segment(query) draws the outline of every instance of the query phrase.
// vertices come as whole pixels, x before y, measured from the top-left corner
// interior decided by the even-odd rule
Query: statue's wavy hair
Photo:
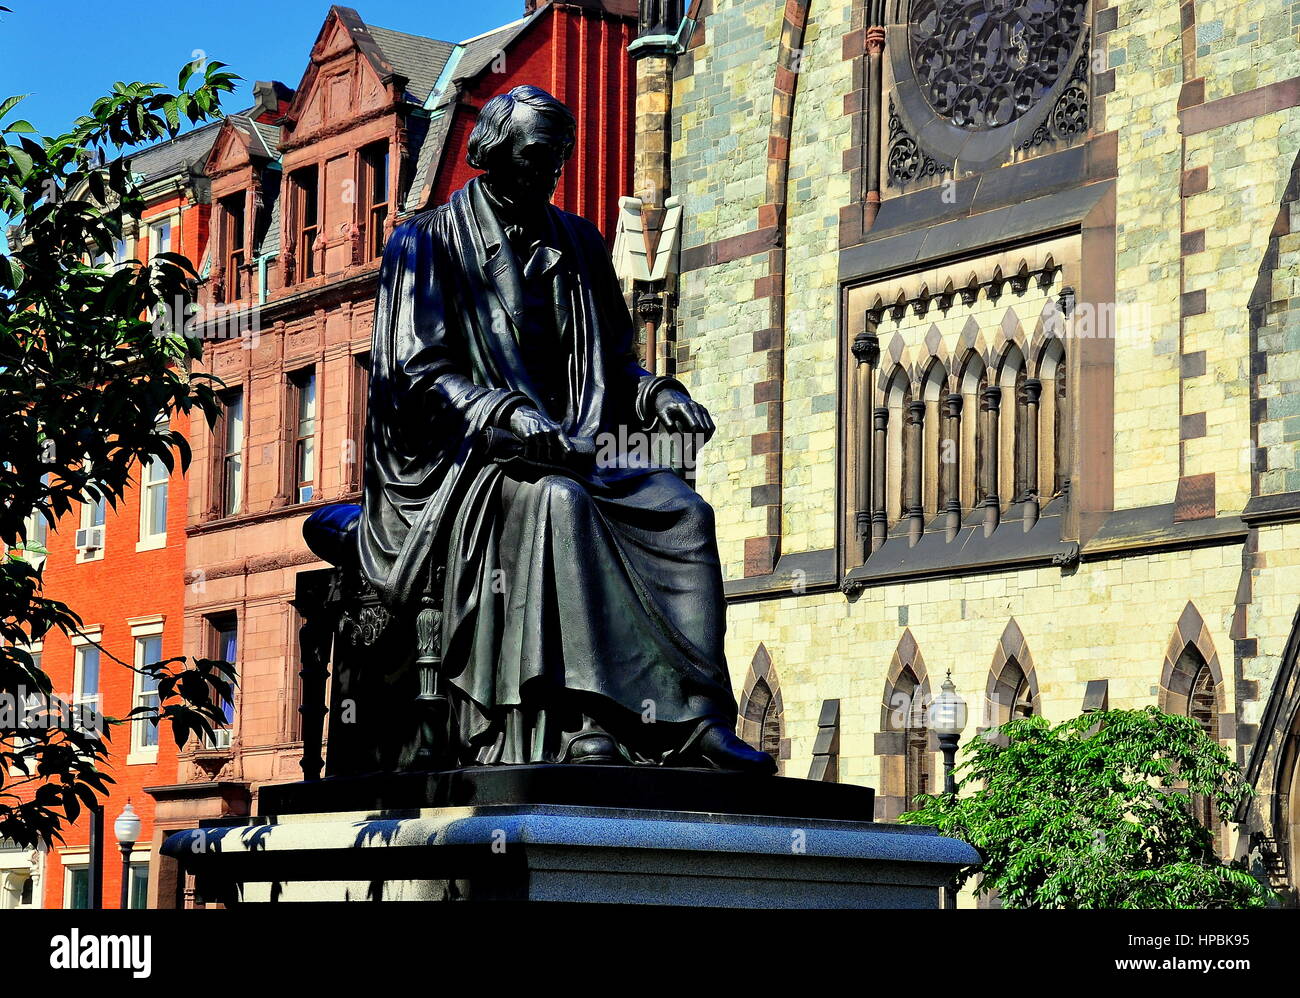
[[[517,102],[533,108],[566,130],[568,137],[565,160],[572,154],[576,133],[576,121],[567,107],[546,91],[532,85],[521,85],[504,94],[500,94],[487,101],[480,112],[468,143],[467,163],[474,169],[487,170],[499,148],[508,141],[512,114]]]

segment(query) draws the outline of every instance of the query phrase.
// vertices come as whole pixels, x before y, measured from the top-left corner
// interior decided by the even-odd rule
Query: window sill
[[[164,534],[143,538],[137,543],[135,548],[136,552],[142,552],[162,549],[166,547],[167,540],[167,536],[164,532]]]
[[[899,578],[915,578],[1000,570],[1008,568],[1067,563],[1077,557],[1077,545],[1061,540],[1061,522],[1066,503],[1058,497],[1045,505],[1038,519],[1029,530],[1024,530],[1024,506],[1014,503],[1004,512],[996,529],[988,537],[984,537],[982,508],[967,512],[960,531],[951,541],[946,538],[943,515],[932,519],[915,545],[909,545],[906,522],[892,527],[883,545],[862,564],[846,574],[845,587],[863,588]]]
[[[323,496],[303,503],[288,504],[256,512],[235,514],[189,524],[186,529],[187,536],[194,536],[277,519],[308,514],[321,507],[338,503],[359,502],[361,497],[361,490],[349,488],[346,492],[327,498]]]
[[[128,755],[125,761],[125,765],[152,765],[157,763],[158,759],[158,751],[157,747],[146,749],[140,749],[132,750]]]
[[[76,564],[82,564],[103,561],[105,556],[105,548],[99,548],[92,553],[82,550],[78,550],[75,561]]]

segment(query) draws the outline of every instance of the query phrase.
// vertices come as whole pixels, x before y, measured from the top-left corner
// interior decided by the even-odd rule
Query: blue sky
[[[20,93],[32,94],[11,116],[29,119],[41,134],[61,133],[116,81],[160,82],[174,89],[180,67],[199,49],[244,78],[239,91],[222,104],[228,112],[251,105],[251,85],[257,79],[276,79],[296,88],[307,63],[309,50],[331,5],[299,0],[207,0],[203,3],[154,5],[113,0],[0,0],[12,13],[0,13],[0,99]],[[525,0],[358,0],[352,5],[368,24],[451,41],[463,40],[519,18],[523,13]]]

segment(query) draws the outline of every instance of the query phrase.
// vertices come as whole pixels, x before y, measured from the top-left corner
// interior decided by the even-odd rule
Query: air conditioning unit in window
[[[75,546],[78,551],[88,552],[102,550],[104,543],[104,526],[94,526],[92,527],[77,529],[75,536]]]

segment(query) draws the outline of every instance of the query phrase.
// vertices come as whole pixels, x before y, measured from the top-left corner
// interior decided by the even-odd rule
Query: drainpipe
[[[256,262],[258,269],[259,295],[258,300],[258,304],[265,304],[268,296],[268,292],[266,279],[267,275],[267,268],[271,260],[278,256],[278,251],[274,251],[260,256],[256,258]]]

